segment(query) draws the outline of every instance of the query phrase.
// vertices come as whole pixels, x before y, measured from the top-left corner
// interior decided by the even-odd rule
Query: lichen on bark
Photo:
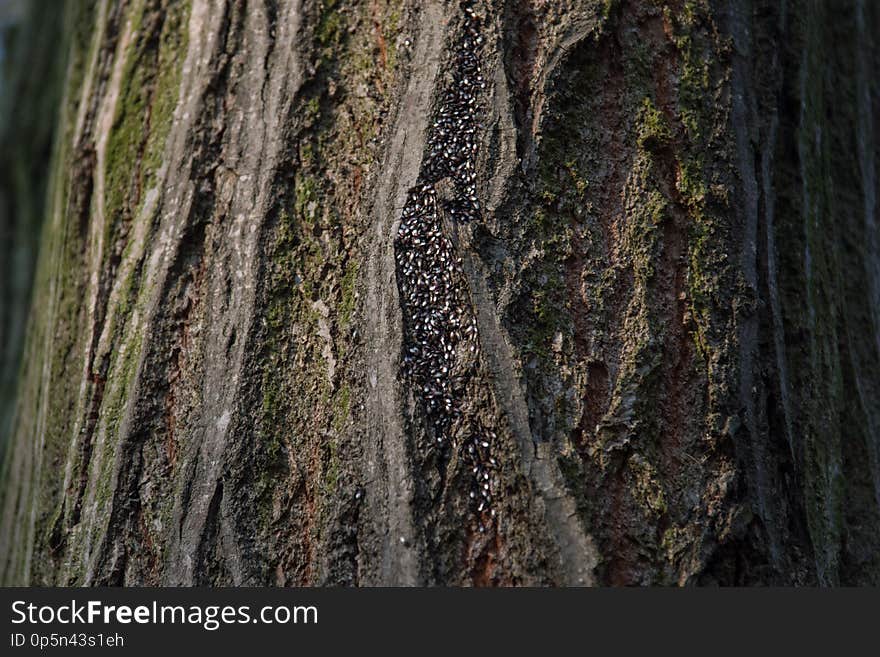
[[[880,239],[877,235],[878,7],[864,0],[474,1],[482,36],[475,167],[480,216],[449,231],[478,335],[479,361],[457,400],[461,413],[492,432],[494,523],[482,531],[468,500],[472,480],[466,460],[431,448],[430,418],[404,373],[407,304],[401,301],[394,247],[402,212],[432,147],[430,126],[454,77],[461,3],[370,0],[286,0],[277,2],[99,0],[65,3],[52,62],[58,114],[44,110],[53,89],[20,91],[54,133],[44,192],[21,185],[22,171],[1,179],[17,216],[42,227],[20,370],[3,365],[3,478],[0,482],[0,579],[7,584],[456,584],[876,584],[880,579]],[[21,32],[53,33],[36,9]],[[27,117],[5,112],[4,144]],[[40,158],[12,140],[26,170]]]

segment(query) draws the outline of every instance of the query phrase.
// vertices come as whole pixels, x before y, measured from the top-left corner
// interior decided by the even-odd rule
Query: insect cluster
[[[455,425],[463,421],[461,408],[466,386],[477,364],[479,352],[478,334],[460,261],[443,225],[443,216],[454,222],[464,223],[480,219],[480,205],[476,194],[477,116],[479,90],[485,88],[477,54],[482,41],[479,21],[469,0],[461,3],[464,21],[453,63],[451,84],[443,93],[437,115],[429,131],[425,155],[417,184],[408,194],[395,244],[398,283],[404,315],[404,368],[424,403],[427,417],[437,443],[450,443]],[[492,483],[491,470],[495,463],[489,452],[494,432],[483,429],[477,422],[469,421],[461,447],[474,475],[470,497],[477,512],[495,515],[490,508]],[[435,186],[442,181],[450,181],[451,198],[441,198]]]

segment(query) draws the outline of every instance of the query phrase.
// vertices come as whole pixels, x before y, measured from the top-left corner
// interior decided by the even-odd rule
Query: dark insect
[[[419,179],[408,195],[395,241],[398,285],[404,317],[404,370],[419,392],[437,443],[450,443],[454,428],[461,418],[466,385],[477,361],[479,350],[477,326],[469,302],[461,260],[454,252],[454,245],[444,232],[442,215],[460,224],[480,220],[480,206],[477,196],[476,177],[478,91],[486,87],[479,65],[480,23],[471,0],[461,2],[463,18],[462,33],[453,62],[451,84],[442,94],[439,108],[430,129]],[[484,531],[485,519],[495,517],[494,509],[489,513],[492,485],[490,470],[497,465],[489,452],[495,434],[479,426],[468,426],[460,448],[472,467],[472,488],[469,494],[475,512],[483,516],[479,530]],[[435,185],[443,180],[451,181],[453,199],[439,202]]]

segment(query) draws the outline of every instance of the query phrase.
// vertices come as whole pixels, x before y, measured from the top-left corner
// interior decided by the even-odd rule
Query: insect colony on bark
[[[409,192],[395,241],[397,277],[404,317],[404,369],[424,404],[426,415],[436,441],[441,444],[451,442],[454,428],[462,419],[462,405],[467,384],[477,367],[479,348],[476,320],[471,309],[461,261],[443,227],[443,215],[459,224],[480,219],[480,208],[476,188],[477,122],[478,94],[486,86],[480,70],[478,51],[483,40],[479,33],[480,23],[469,0],[461,2],[464,27],[453,60],[451,85],[444,91],[436,117],[429,129],[425,155],[417,184]],[[496,464],[490,453],[491,442],[496,438],[495,433],[482,427],[479,422],[469,421],[460,448],[471,469],[472,487],[469,496],[476,512],[494,517],[491,470]],[[440,198],[436,185],[442,181],[449,181],[453,198]]]

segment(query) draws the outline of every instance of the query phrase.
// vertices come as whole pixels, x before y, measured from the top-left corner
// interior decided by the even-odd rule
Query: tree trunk
[[[46,201],[25,341],[7,331],[15,374],[0,493],[0,579],[7,584],[319,585],[880,584],[880,243],[878,209],[880,6],[867,0],[582,0],[476,0],[472,3],[405,0],[101,0],[68,3],[43,66],[61,72]],[[61,3],[36,4],[20,30],[49,35]],[[38,104],[54,94],[51,82],[22,90],[20,101]],[[2,270],[27,272],[29,264],[8,265],[16,251],[4,243]],[[9,135],[34,113],[4,114]],[[6,184],[12,199],[44,196]],[[20,48],[16,70],[35,75]]]

